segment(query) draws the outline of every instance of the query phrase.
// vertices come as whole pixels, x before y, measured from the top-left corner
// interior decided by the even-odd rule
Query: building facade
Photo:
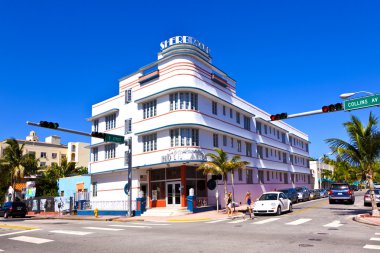
[[[224,203],[223,185],[220,180],[215,190],[208,190],[207,181],[210,177],[195,169],[208,159],[205,155],[217,147],[227,152],[231,158],[234,154],[240,155],[242,160],[249,162],[248,168],[235,170],[233,186],[231,180],[231,175],[227,176],[229,192],[233,190],[237,202],[243,201],[246,192],[250,190],[256,198],[263,192],[276,189],[299,186],[312,186],[309,165],[309,142],[306,134],[281,121],[269,122],[269,114],[237,96],[235,80],[211,63],[210,49],[198,40],[188,36],[177,36],[161,43],[161,50],[158,55],[158,60],[119,80],[119,94],[92,106],[92,117],[88,119],[92,124],[92,131],[101,132],[125,136],[126,144],[107,143],[97,138],[92,138],[89,172],[92,176],[92,201],[120,201],[121,206],[127,199],[124,189],[127,182],[128,168],[132,167],[132,199],[142,195],[147,197],[148,207],[185,207],[190,188],[194,189],[198,205],[216,205],[216,191],[219,191],[219,203]]]
[[[332,181],[331,178],[334,172],[334,166],[317,161],[310,161],[310,167],[313,178],[313,188],[316,189],[320,189],[322,188],[329,189]]]

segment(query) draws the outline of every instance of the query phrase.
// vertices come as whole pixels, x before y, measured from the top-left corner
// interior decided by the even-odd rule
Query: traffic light
[[[288,116],[288,114],[286,113],[281,113],[279,114],[271,115],[270,117],[271,121],[282,120],[287,118]]]
[[[40,121],[39,126],[42,127],[46,128],[57,129],[59,128],[59,124],[57,123],[45,121]]]
[[[97,132],[93,132],[92,131],[91,136],[96,138],[100,138],[104,140],[106,135],[105,133]]]
[[[335,104],[331,104],[327,106],[323,106],[322,108],[322,112],[327,113],[327,112],[331,112],[343,110],[343,104],[341,103],[337,103]]]

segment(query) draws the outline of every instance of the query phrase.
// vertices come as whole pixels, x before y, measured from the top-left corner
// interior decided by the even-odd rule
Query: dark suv
[[[298,194],[295,188],[288,188],[286,189],[281,189],[277,191],[282,192],[287,196],[288,200],[289,198],[292,202],[293,203],[297,203],[298,201]]]
[[[354,191],[350,189],[350,187],[348,184],[344,183],[335,183],[331,185],[331,188],[329,192],[329,203],[332,204],[337,202],[338,201],[346,201],[350,204],[354,204],[355,200],[355,198]]]
[[[27,212],[26,204],[23,202],[5,202],[0,209],[0,217],[3,216],[4,218],[13,217],[20,217],[24,218],[26,216]]]

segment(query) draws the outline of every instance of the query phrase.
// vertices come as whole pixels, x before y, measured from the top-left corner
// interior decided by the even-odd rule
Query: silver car
[[[364,196],[364,206],[371,206],[370,190],[368,190]],[[379,205],[380,201],[380,189],[375,189],[374,192],[375,192],[375,196],[377,205]]]

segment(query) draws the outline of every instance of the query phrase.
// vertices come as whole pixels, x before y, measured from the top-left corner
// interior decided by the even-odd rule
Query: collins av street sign
[[[380,94],[377,94],[373,95],[344,101],[344,110],[346,111],[350,111],[352,110],[366,108],[366,107],[379,106],[380,104]]]

